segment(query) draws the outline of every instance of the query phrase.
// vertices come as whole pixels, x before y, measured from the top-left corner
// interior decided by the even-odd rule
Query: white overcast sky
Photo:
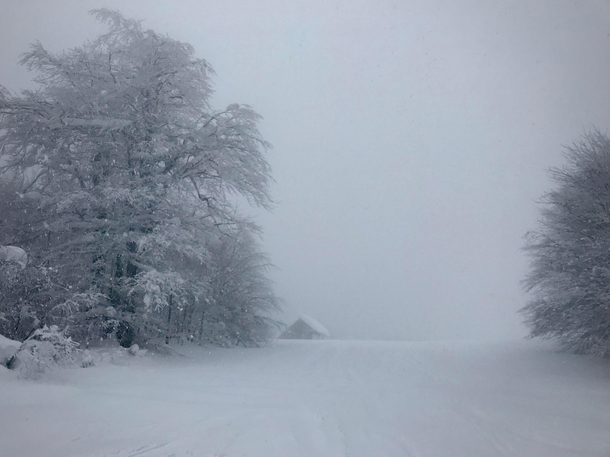
[[[14,90],[33,87],[25,70],[17,65],[18,56],[36,39],[53,52],[76,46],[105,30],[87,13],[91,8],[107,7],[144,21],[144,26],[194,45],[197,56],[207,59],[216,71],[214,104],[217,109],[234,102],[251,104],[264,118],[260,131],[275,147],[268,155],[277,182],[272,189],[278,207],[271,213],[253,212],[265,230],[263,246],[279,269],[272,274],[279,295],[287,301],[282,318],[288,322],[301,312],[317,318],[338,338],[442,339],[447,338],[504,338],[524,335],[517,310],[526,302],[519,283],[528,269],[521,249],[525,232],[536,227],[538,198],[550,185],[545,170],[562,163],[562,145],[568,145],[593,126],[605,131],[610,124],[610,3],[603,0],[400,0],[207,0],[0,0],[0,84]]]

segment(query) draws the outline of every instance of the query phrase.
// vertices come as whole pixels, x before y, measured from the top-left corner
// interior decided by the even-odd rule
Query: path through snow
[[[8,371],[0,368],[0,456],[164,457],[168,456],[353,457],[403,456],[408,457],[610,457],[610,365],[607,361],[556,353],[541,344],[520,342],[490,344],[327,341],[280,341],[262,349],[223,349],[182,348],[186,357],[128,357],[88,369],[60,370],[44,381],[19,381]]]

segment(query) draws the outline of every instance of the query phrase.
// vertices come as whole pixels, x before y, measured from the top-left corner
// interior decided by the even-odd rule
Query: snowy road
[[[359,457],[405,456],[410,457],[564,457],[610,457],[610,362],[556,353],[539,344],[522,342],[490,344],[320,341],[316,342],[283,341],[262,349],[184,349],[186,357],[128,357],[87,369],[59,371],[46,381],[18,381],[6,370],[0,368],[0,456],[81,456],[158,457],[162,456]]]

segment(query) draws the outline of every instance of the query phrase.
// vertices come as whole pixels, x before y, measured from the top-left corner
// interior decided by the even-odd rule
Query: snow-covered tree
[[[604,355],[610,354],[610,138],[596,130],[586,136],[565,151],[568,164],[564,167],[551,170],[551,176],[557,187],[543,197],[544,206],[539,230],[527,234],[526,251],[531,259],[531,270],[524,282],[526,289],[532,293],[532,299],[522,311],[531,330],[531,336],[540,336],[558,340],[564,348],[577,352]]]
[[[271,265],[265,255],[261,252],[251,231],[241,226],[236,229],[231,236],[218,237],[216,241],[210,245],[213,269],[210,276],[210,299],[208,315],[208,323],[221,323],[223,329],[222,336],[228,344],[257,345],[272,336],[270,331],[276,323],[257,310],[273,311],[279,304],[266,274]]]
[[[212,68],[206,61],[195,57],[191,46],[142,28],[140,23],[123,17],[120,13],[103,9],[92,11],[96,18],[108,25],[108,32],[91,42],[55,55],[36,42],[21,60],[34,73],[41,89],[14,95],[0,86],[0,170],[3,174],[6,199],[1,223],[4,237],[27,252],[30,260],[27,269],[46,279],[42,303],[21,305],[38,309],[37,317],[42,324],[70,325],[70,335],[83,342],[115,332],[125,346],[137,339],[174,336],[172,313],[194,307],[203,308],[214,294],[211,281],[218,261],[209,248],[247,227],[256,228],[233,209],[233,196],[240,195],[255,205],[268,208],[272,202],[269,195],[270,169],[263,153],[269,147],[256,128],[260,117],[250,107],[234,104],[221,111],[210,108]],[[248,309],[248,313],[261,317],[278,304],[271,291],[266,301]]]

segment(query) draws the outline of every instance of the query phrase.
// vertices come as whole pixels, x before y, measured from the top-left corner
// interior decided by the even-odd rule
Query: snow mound
[[[0,336],[0,365],[6,366],[8,362],[18,350],[22,343],[14,340],[9,339],[1,335]]]
[[[38,378],[44,373],[50,371],[56,366],[75,366],[80,355],[77,348],[78,344],[67,337],[59,330],[57,326],[53,325],[49,327],[45,326],[41,329],[37,329],[19,348],[11,360],[9,368],[17,370],[21,378]]]
[[[300,313],[299,318],[317,332],[329,338],[330,334],[328,330],[320,323],[316,320],[309,316]]]
[[[0,261],[9,261],[16,262],[23,270],[27,265],[28,260],[27,253],[23,249],[15,246],[0,246]]]

